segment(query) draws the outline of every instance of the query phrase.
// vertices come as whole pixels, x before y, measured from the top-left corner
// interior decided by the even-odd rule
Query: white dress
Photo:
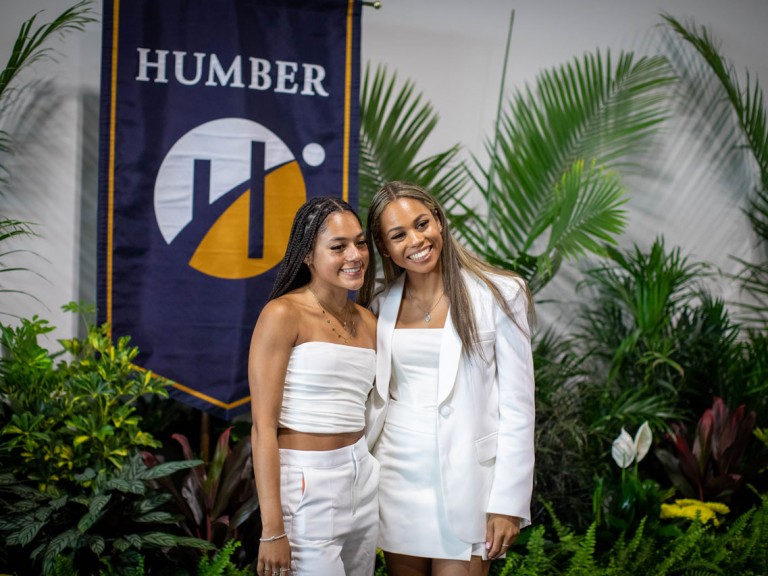
[[[443,329],[395,329],[392,347],[392,376],[389,388],[390,399],[384,427],[372,454],[381,464],[379,488],[379,547],[387,552],[430,558],[469,560],[472,553],[479,554],[483,546],[459,540],[449,529],[441,486],[437,447],[437,405],[439,353]]]

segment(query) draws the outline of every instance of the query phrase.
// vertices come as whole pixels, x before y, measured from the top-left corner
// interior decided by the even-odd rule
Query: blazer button
[[[451,407],[447,405],[443,405],[440,409],[440,413],[442,417],[447,417],[451,414],[452,410],[452,408]]]

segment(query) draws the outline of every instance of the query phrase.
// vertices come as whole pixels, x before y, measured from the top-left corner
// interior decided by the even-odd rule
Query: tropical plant
[[[747,71],[744,85],[740,80],[734,65],[724,56],[716,39],[706,27],[683,23],[668,15],[662,15],[671,30],[688,45],[693,47],[701,59],[688,66],[692,68],[702,65],[719,83],[722,90],[717,101],[727,107],[722,114],[707,117],[718,136],[729,131],[734,117],[737,125],[734,136],[726,140],[721,155],[726,156],[733,154],[738,158],[748,157],[750,169],[755,171],[757,183],[752,192],[748,207],[745,211],[762,246],[762,261],[752,262],[736,258],[742,269],[730,278],[741,285],[745,300],[736,303],[743,311],[740,319],[760,334],[765,328],[768,321],[768,220],[768,127],[766,123],[767,114],[764,94],[757,79]],[[698,102],[705,97],[700,93],[696,82],[685,82],[686,93],[690,100]],[[725,114],[729,114],[727,122],[721,121]]]
[[[753,432],[756,416],[754,411],[747,412],[743,404],[731,412],[720,398],[715,398],[712,407],[704,412],[698,422],[692,443],[690,442],[686,427],[683,423],[673,423],[668,438],[674,447],[674,453],[663,449],[656,450],[656,454],[672,482],[684,497],[706,501],[727,501],[734,492],[744,484],[743,470],[744,466],[743,459]]]
[[[529,576],[623,576],[627,574],[652,574],[656,576],[665,576],[673,574],[737,574],[747,576],[756,576],[768,573],[768,496],[762,496],[760,504],[719,528],[712,523],[690,522],[677,537],[670,538],[647,531],[646,522],[642,519],[635,530],[621,535],[606,548],[600,547],[596,537],[596,524],[592,525],[581,534],[561,524],[548,505],[552,519],[550,530],[554,531],[554,537],[548,537],[548,527],[541,525],[524,529],[529,534],[524,544],[517,544],[508,551],[505,559],[493,562],[490,572],[492,576],[524,575]]]
[[[583,418],[583,402],[578,390],[589,376],[584,356],[578,349],[574,340],[556,334],[552,329],[537,333],[533,343],[533,358],[536,377],[536,418],[535,441],[536,449],[535,486],[536,500],[550,501],[566,520],[576,525],[588,524],[592,517],[592,510],[589,501],[592,490],[591,478],[605,462],[591,454],[590,428]],[[536,521],[546,518],[546,510],[536,503],[532,512]],[[563,454],[570,454],[569,466],[563,466]]]
[[[471,210],[461,230],[467,243],[489,261],[506,268],[516,269],[528,277],[535,292],[550,280],[562,261],[589,253],[604,254],[603,244],[612,242],[625,226],[622,174],[631,170],[630,154],[646,149],[654,132],[667,116],[666,90],[675,79],[667,62],[662,57],[636,58],[632,53],[621,53],[616,61],[607,50],[604,55],[597,52],[540,74],[533,86],[514,94],[495,131],[493,143],[488,145],[490,164],[486,167],[476,160],[477,175],[472,178],[487,203],[485,216]]]
[[[685,41],[696,49],[719,81],[725,92],[726,97],[736,115],[739,126],[744,137],[743,151],[750,153],[756,162],[760,185],[756,190],[747,213],[758,236],[768,241],[768,128],[766,124],[765,100],[758,81],[746,72],[746,85],[742,87],[734,66],[721,54],[717,41],[706,27],[698,27],[692,24],[687,26],[671,16],[664,13],[663,18],[672,29]]]
[[[156,482],[172,495],[177,509],[184,520],[180,525],[186,534],[209,541],[219,548],[235,539],[245,544],[235,554],[235,561],[242,567],[255,561],[258,551],[258,540],[261,530],[260,517],[257,513],[259,503],[255,488],[251,455],[250,435],[245,435],[231,448],[230,444],[231,426],[219,436],[212,459],[207,465],[196,459],[186,437],[182,434],[174,434],[173,438],[180,444],[185,460],[199,462],[182,478],[163,477]],[[143,452],[145,462],[151,467],[159,465],[160,459],[147,452]]]
[[[81,573],[97,573],[99,566],[123,571],[136,568],[140,555],[150,564],[183,562],[184,554],[169,552],[169,548],[205,548],[211,546],[207,541],[183,534],[177,526],[178,518],[168,511],[171,495],[155,489],[149,484],[174,472],[198,465],[199,461],[170,462],[150,471],[139,457],[138,449],[160,445],[143,427],[134,407],[140,397],[152,394],[167,396],[167,382],[149,372],[142,372],[131,363],[138,353],[126,337],[112,343],[107,326],[89,326],[86,339],[61,340],[62,350],[51,353],[39,344],[38,338],[54,329],[44,319],[32,318],[13,328],[0,324],[0,343],[4,349],[0,362],[0,510],[0,566],[11,566],[16,573],[52,573],[56,557],[67,554]],[[68,305],[66,310],[83,311],[78,305]]]
[[[411,80],[399,85],[396,73],[390,73],[385,66],[378,66],[373,73],[369,64],[364,73],[361,97],[359,192],[359,210],[361,219],[365,221],[371,197],[386,182],[394,180],[413,181],[429,189],[443,202],[449,202],[446,207],[450,213],[456,199],[461,199],[467,179],[463,164],[458,159],[460,148],[456,144],[445,151],[420,159],[422,147],[437,125],[438,117],[433,107],[416,89]]]
[[[106,471],[86,468],[71,481],[51,484],[40,490],[36,483],[12,473],[3,473],[0,477],[0,535],[5,555],[3,563],[15,573],[52,573],[57,557],[67,555],[80,573],[97,573],[100,567],[108,566],[119,571],[134,570],[141,560],[146,566],[164,567],[176,563],[170,549],[176,547],[189,547],[197,549],[214,549],[213,545],[202,539],[189,537],[179,533],[176,517],[167,510],[170,494],[150,489],[149,482],[197,464],[193,462],[172,462],[149,470],[137,453],[124,459],[119,470]]]
[[[638,464],[645,458],[652,444],[652,433],[648,423],[644,422],[638,429],[634,438],[622,428],[620,434],[613,442],[611,452],[614,461],[621,469],[620,481],[615,481],[613,475],[597,478],[593,498],[594,519],[599,529],[604,527],[606,534],[599,535],[612,541],[621,534],[637,528],[642,520],[646,525],[646,529],[657,530],[661,501],[667,497],[656,482],[649,478],[641,479],[638,470]]]
[[[241,542],[236,540],[229,540],[224,546],[220,548],[212,558],[205,556],[199,561],[197,575],[200,576],[248,576],[254,573],[249,569],[245,568],[241,569],[236,567],[232,562],[231,558],[236,549],[241,546]]]
[[[661,505],[660,515],[661,519],[680,518],[687,520],[699,521],[704,524],[711,521],[715,526],[719,526],[722,522],[719,515],[727,515],[730,511],[729,507],[719,502],[704,502],[694,499],[676,499],[672,504],[666,503]]]
[[[19,87],[17,80],[23,71],[41,60],[51,57],[50,50],[45,44],[55,37],[61,37],[73,31],[80,31],[89,23],[95,21],[91,6],[93,0],[83,0],[63,12],[50,23],[35,27],[36,14],[22,24],[5,67],[0,72],[0,195],[6,193],[6,185],[8,181],[8,172],[3,157],[12,152],[12,137],[3,127],[8,112],[18,101],[24,86]],[[12,238],[35,235],[31,223],[18,221],[7,214],[4,210],[0,210],[0,242],[5,248]],[[31,272],[27,267],[3,264],[3,259],[20,252],[31,252],[15,248],[5,249],[0,254],[0,273],[5,277],[7,273],[23,272],[27,273]],[[0,293],[17,293],[29,295],[25,290],[9,288],[4,282],[0,284]],[[0,311],[0,314],[15,316],[7,311]]]
[[[167,396],[167,381],[136,368],[132,363],[139,350],[131,345],[127,336],[112,344],[107,326],[90,326],[87,338],[62,340],[63,349],[52,354],[38,343],[38,337],[54,329],[44,320],[33,318],[14,328],[0,325],[0,341],[6,352],[0,359],[0,402],[4,408],[0,424],[0,464],[4,470],[24,473],[24,477],[44,485],[73,480],[88,467],[105,476],[118,469],[134,449],[160,445],[153,437],[142,429],[134,408],[137,399],[148,394]],[[71,361],[54,362],[64,351],[72,357]]]

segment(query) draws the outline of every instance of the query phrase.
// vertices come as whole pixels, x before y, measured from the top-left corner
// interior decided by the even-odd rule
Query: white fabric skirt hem
[[[420,557],[469,561],[472,554],[487,558],[484,542],[470,543],[459,539],[449,528],[441,486],[437,446],[437,406],[427,407],[406,405],[390,399],[385,424],[373,452],[381,467],[379,490],[380,524],[378,546],[386,552]]]

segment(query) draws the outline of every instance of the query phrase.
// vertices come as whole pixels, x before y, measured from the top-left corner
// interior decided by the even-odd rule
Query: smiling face
[[[442,225],[426,205],[419,200],[402,196],[388,204],[381,213],[380,222],[380,237],[383,253],[389,256],[394,264],[409,272],[426,274],[438,269],[443,244]]]
[[[346,211],[335,211],[328,215],[321,229],[319,230],[312,250],[305,260],[311,270],[313,282],[321,282],[349,290],[358,290],[362,285],[369,258],[368,247],[360,223],[353,213]]]

